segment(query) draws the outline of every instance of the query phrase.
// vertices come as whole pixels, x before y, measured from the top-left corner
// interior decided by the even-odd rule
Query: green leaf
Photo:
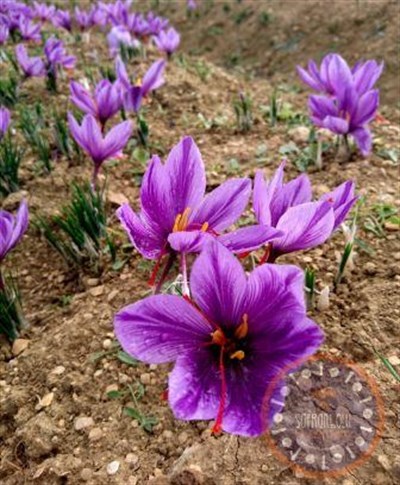
[[[128,365],[132,366],[136,366],[138,365],[138,361],[123,351],[122,350],[117,353],[117,358],[122,362]]]
[[[115,390],[107,392],[107,396],[111,399],[117,399],[123,396],[124,394],[123,392]]]

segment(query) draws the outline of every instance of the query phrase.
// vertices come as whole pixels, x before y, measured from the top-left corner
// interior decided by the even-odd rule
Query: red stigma
[[[224,360],[224,346],[222,346],[220,351],[219,368],[220,373],[221,377],[221,396],[216,419],[211,431],[211,433],[215,436],[220,434],[222,430],[222,423],[225,406],[226,402],[227,392],[227,388],[225,371]]]

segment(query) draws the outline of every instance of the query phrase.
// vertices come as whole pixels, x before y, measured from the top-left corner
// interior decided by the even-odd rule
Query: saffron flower
[[[44,48],[44,52],[47,59],[48,67],[52,71],[56,72],[58,67],[63,67],[66,69],[73,69],[75,65],[76,61],[76,57],[71,55],[66,54],[63,42],[53,36],[48,39],[45,44]]]
[[[378,65],[377,61],[371,60],[364,62],[359,62],[351,69],[343,58],[336,54],[329,54],[322,60],[320,70],[312,60],[308,63],[308,72],[299,66],[297,68],[299,75],[304,82],[315,90],[324,94],[310,96],[308,103],[312,121],[316,126],[328,129],[338,135],[343,135],[348,149],[348,135],[352,136],[363,156],[368,155],[372,148],[372,137],[368,124],[375,118],[379,104],[379,90],[372,89],[382,72],[384,63]]]
[[[118,83],[112,83],[108,80],[104,79],[97,84],[93,94],[92,94],[76,81],[72,81],[70,84],[71,100],[75,105],[85,113],[90,114],[98,120],[103,128],[108,120],[114,116],[120,109],[122,105],[121,89]]]
[[[319,201],[312,202],[312,194],[310,181],[306,173],[287,183],[283,183],[285,161],[283,162],[269,182],[265,182],[262,171],[257,171],[255,178],[253,201],[253,205],[257,221],[261,224],[274,227],[283,232],[282,236],[268,245],[264,258],[265,261],[273,262],[281,255],[292,252],[312,248],[325,242],[336,228],[343,222],[357,198],[354,194],[354,185],[353,181],[347,181],[332,192],[323,196]]]
[[[39,24],[35,24],[28,18],[21,16],[18,21],[18,28],[20,32],[22,39],[28,41],[41,42],[41,27]]]
[[[382,74],[384,63],[378,64],[375,60],[361,61],[357,62],[352,69],[339,54],[328,54],[322,60],[319,69],[314,60],[309,61],[307,70],[302,68],[301,66],[297,66],[297,71],[302,81],[317,92],[330,95],[334,95],[341,91],[341,87],[345,81],[351,77],[356,91],[360,96],[373,88],[376,82]],[[340,78],[342,73],[345,78]]]
[[[147,14],[147,21],[149,26],[150,34],[156,36],[162,32],[160,31],[162,31],[168,27],[169,21],[169,20],[160,16],[155,15],[152,11]]]
[[[0,263],[4,260],[5,256],[15,247],[27,230],[29,217],[27,204],[26,201],[22,201],[15,217],[10,213],[6,211],[0,210]]]
[[[116,63],[116,67],[117,79],[121,87],[124,92],[123,97],[124,108],[128,111],[133,111],[137,113],[141,107],[142,99],[148,95],[151,92],[161,87],[165,83],[164,74],[166,64],[166,60],[162,59],[156,61],[152,64],[143,77],[142,81],[134,85],[132,85],[124,63],[120,58],[117,58]]]
[[[138,48],[140,44],[137,40],[132,38],[132,37],[128,30],[123,26],[114,26],[111,30],[107,36],[107,39],[110,51],[111,56],[115,56],[119,53],[122,46],[133,48]]]
[[[164,165],[156,155],[151,159],[143,179],[141,189],[141,212],[137,215],[127,203],[118,208],[117,214],[132,243],[145,258],[158,260],[150,283],[154,285],[159,265],[163,256],[168,255],[162,275],[156,288],[158,292],[179,252],[181,253],[183,266],[185,261],[184,256],[188,253],[199,252],[207,241],[216,239],[234,252],[241,253],[256,249],[267,242],[277,239],[282,233],[272,228],[260,225],[246,227],[224,234],[227,229],[239,219],[248,202],[251,189],[251,181],[245,178],[229,180],[205,196],[206,182],[205,167],[199,150],[192,138],[185,136],[171,151]],[[185,266],[182,270],[185,279]]]
[[[17,45],[15,50],[16,56],[17,61],[20,67],[24,74],[25,78],[34,77],[41,77],[45,75],[45,68],[43,60],[39,57],[29,57],[26,47],[22,44]]]
[[[177,49],[180,43],[180,34],[172,27],[165,31],[161,31],[158,35],[154,37],[154,42],[157,47],[161,52],[165,52],[170,57]]]
[[[115,334],[125,352],[147,363],[158,364],[175,361],[175,366],[169,376],[168,389],[169,403],[176,418],[183,420],[215,420],[212,431],[216,434],[221,431],[244,436],[256,436],[263,433],[280,406],[270,399],[267,417],[265,413],[265,397],[269,384],[289,365],[313,355],[323,341],[323,333],[316,323],[307,317],[303,286],[304,276],[301,270],[293,266],[261,265],[247,276],[238,260],[225,248],[214,240],[208,244],[193,265],[190,281],[193,300],[171,295],[153,295],[119,310],[114,319]]]
[[[107,134],[103,134],[99,125],[95,118],[89,114],[85,115],[80,126],[72,114],[68,113],[69,128],[73,137],[80,147],[92,158],[94,165],[92,180],[92,187],[96,188],[97,177],[102,164],[108,159],[120,156],[123,149],[126,145],[132,133],[133,127],[131,121],[125,121],[113,127]]]
[[[9,37],[9,33],[10,34],[8,26],[4,24],[0,24],[0,45],[4,45],[7,41]]]
[[[34,7],[33,8],[33,13],[34,17],[39,19],[39,20],[43,22],[51,20],[55,14],[56,10],[55,6],[37,2],[33,2]]]
[[[338,93],[335,99],[324,96],[314,95],[310,96],[308,105],[310,110],[311,119],[316,126],[328,129],[336,134],[345,136],[346,142],[348,135],[352,136],[363,156],[367,156],[371,152],[372,146],[372,136],[368,125],[376,116],[379,104],[379,91],[375,89],[366,92],[360,96],[355,90],[354,85],[348,84],[347,88]]]
[[[8,129],[10,122],[10,112],[7,108],[3,107],[0,107],[0,140],[3,138]]]
[[[75,19],[77,24],[79,28],[82,32],[91,28],[94,24],[94,19],[95,11],[93,8],[89,11],[85,11],[79,8],[80,7],[75,7]]]
[[[61,10],[57,10],[57,11],[53,18],[52,17],[52,22],[55,27],[59,27],[64,29],[71,33],[72,29],[72,23],[71,14],[67,11]]]

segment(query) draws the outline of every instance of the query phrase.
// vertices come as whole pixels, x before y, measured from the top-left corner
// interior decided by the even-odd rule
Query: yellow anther
[[[240,350],[236,350],[233,354],[230,355],[230,359],[236,359],[240,360],[244,359],[245,355],[244,351]]]
[[[136,86],[141,87],[142,85],[142,78],[139,77],[136,81]]]
[[[247,336],[248,330],[248,315],[246,314],[244,314],[242,319],[242,323],[236,328],[235,333],[235,337],[238,339],[242,339]]]
[[[208,230],[209,224],[210,223],[206,222],[201,226],[201,231],[204,232],[206,232]]]
[[[176,217],[173,228],[173,232],[185,231],[188,225],[189,219],[190,208],[186,208],[183,214],[178,214]]]
[[[212,338],[212,343],[218,345],[222,346],[225,345],[226,341],[226,338],[222,330],[221,329],[217,329],[211,334]]]

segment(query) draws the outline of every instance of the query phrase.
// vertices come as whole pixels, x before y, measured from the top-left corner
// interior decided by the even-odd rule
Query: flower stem
[[[163,284],[168,275],[168,274],[172,267],[174,263],[176,258],[176,254],[175,252],[171,252],[168,257],[167,261],[165,265],[161,276],[157,284],[154,289],[153,294],[159,294],[161,290]]]
[[[190,298],[190,292],[188,282],[187,266],[186,255],[185,253],[182,253],[181,258],[181,268],[183,279],[182,287],[182,291],[184,296],[189,296]]]

